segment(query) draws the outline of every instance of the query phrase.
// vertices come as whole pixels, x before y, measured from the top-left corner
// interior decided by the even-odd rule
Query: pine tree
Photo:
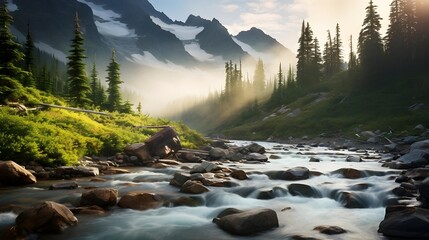
[[[21,45],[15,42],[15,38],[10,31],[10,27],[13,22],[13,18],[9,13],[7,7],[7,0],[3,0],[0,9],[0,74],[14,79],[21,80],[23,72],[17,65],[22,60],[24,55],[21,51]]]
[[[253,86],[255,93],[256,98],[260,98],[263,94],[265,91],[265,74],[263,61],[260,59],[259,59],[255,69],[253,81]]]
[[[415,59],[416,67],[418,71],[422,71],[426,73],[429,72],[428,68],[429,56],[429,13],[429,2],[426,0],[416,0],[416,18],[417,20],[416,27],[415,44],[416,48],[415,55]]]
[[[359,37],[358,48],[361,70],[363,74],[362,81],[366,81],[368,82],[363,82],[364,86],[368,86],[370,82],[367,81],[373,81],[372,83],[376,83],[375,81],[380,81],[380,74],[383,70],[383,66],[380,66],[383,61],[383,56],[384,54],[382,40],[379,32],[381,27],[380,22],[381,18],[377,12],[372,0],[370,0],[369,6],[366,9],[366,16],[363,23],[363,27],[360,33]]]
[[[336,34],[334,38],[334,43],[332,47],[333,61],[333,74],[335,74],[341,71],[342,66],[343,62],[342,51],[342,44],[340,34],[340,28],[338,23],[336,26]]]
[[[314,54],[313,47],[314,49],[313,33],[308,22],[306,26],[304,22],[302,22],[301,36],[299,40],[299,46],[297,58],[298,58],[297,69],[297,83],[301,86],[310,86],[317,80],[313,78],[314,69],[313,60],[312,58]]]
[[[38,75],[37,80],[37,88],[43,91],[48,92],[52,92],[53,87],[51,75],[49,72],[47,65],[43,65],[43,66]]]
[[[318,82],[321,80],[322,72],[322,59],[319,44],[317,37],[314,40],[314,47],[312,57],[312,62],[311,69],[312,73],[311,77],[313,82]]]
[[[34,70],[34,48],[35,48],[30,31],[30,26],[28,23],[27,28],[27,32],[26,41],[24,47],[24,70],[26,70],[29,74],[27,75],[29,76],[24,79],[23,84],[26,86],[34,86],[35,84],[33,76]]]
[[[98,90],[100,80],[99,79],[96,64],[94,61],[92,68],[90,77],[90,81],[91,93],[90,98],[94,105],[99,106],[101,106],[102,102],[101,104],[98,100],[98,94],[99,88]]]
[[[120,85],[122,82],[120,79],[120,67],[116,60],[116,56],[115,51],[113,48],[112,53],[111,61],[109,64],[107,68],[107,72],[108,76],[107,75],[106,82],[108,83],[108,87],[107,91],[108,95],[107,100],[107,110],[112,111],[120,111],[121,109],[121,103],[122,101],[120,91]]]
[[[352,72],[356,71],[357,65],[358,65],[356,55],[354,52],[353,47],[353,38],[354,37],[350,36],[350,51],[349,56],[348,69],[349,73],[354,73]]]
[[[287,77],[287,84],[286,82],[287,89],[290,89],[295,87],[295,75],[293,69],[291,65],[289,65],[289,67]]]
[[[76,106],[80,107],[84,107],[88,105],[91,101],[89,97],[91,90],[86,74],[84,60],[86,57],[84,54],[85,50],[83,48],[84,39],[81,31],[80,30],[78,14],[76,12],[74,35],[69,53],[67,66],[68,80],[68,94],[70,98],[71,103]]]
[[[323,68],[324,76],[327,77],[327,78],[332,76],[334,72],[333,59],[333,44],[330,31],[328,29],[327,33],[328,32],[327,42],[325,44],[323,59]]]

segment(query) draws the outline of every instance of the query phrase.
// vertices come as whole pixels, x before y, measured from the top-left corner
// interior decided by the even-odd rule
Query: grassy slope
[[[322,133],[330,135],[335,134],[354,136],[354,129],[388,131],[389,127],[399,134],[411,134],[414,127],[419,123],[429,127],[429,117],[428,110],[411,111],[408,107],[416,103],[423,103],[429,107],[429,77],[422,77],[412,84],[404,83],[403,79],[393,79],[381,89],[373,89],[362,91],[354,91],[345,72],[328,81],[322,84],[311,92],[315,93],[328,91],[328,95],[324,100],[318,103],[313,102],[318,97],[307,93],[286,106],[292,109],[300,108],[301,112],[296,118],[286,117],[287,113],[264,121],[262,119],[279,109],[279,107],[273,111],[266,112],[247,120],[235,124],[235,126],[222,131],[228,136],[233,138],[254,139],[265,139],[271,136],[276,138],[299,137],[306,135],[311,136],[316,136]]]
[[[35,161],[45,165],[72,165],[77,163],[78,159],[85,155],[95,155],[110,156],[122,151],[125,145],[132,143],[142,142],[158,130],[144,128],[140,126],[161,125],[172,125],[180,135],[184,147],[196,147],[204,144],[204,138],[196,132],[182,124],[162,119],[157,119],[141,115],[124,114],[114,113],[110,116],[105,116],[74,112],[58,109],[52,109],[40,111],[33,111],[27,115],[19,115],[8,107],[0,107],[0,160],[12,160],[24,164],[30,161]],[[23,99],[25,103],[29,105],[40,102],[64,105],[62,100],[32,88],[26,88]]]

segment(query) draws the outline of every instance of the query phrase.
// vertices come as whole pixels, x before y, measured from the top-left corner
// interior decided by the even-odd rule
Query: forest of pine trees
[[[0,9],[0,102],[15,101],[20,95],[23,87],[35,87],[40,90],[57,96],[61,96],[66,98],[72,106],[87,108],[94,108],[111,111],[116,111],[126,113],[131,113],[132,104],[127,101],[123,103],[120,91],[120,67],[116,60],[113,51],[111,62],[107,69],[107,77],[106,81],[109,85],[107,96],[98,74],[96,63],[94,63],[88,78],[85,60],[84,36],[80,29],[79,22],[79,18],[76,12],[75,22],[74,37],[71,41],[69,56],[67,56],[68,61],[66,65],[55,58],[35,48],[31,31],[31,25],[28,24],[26,40],[22,47],[16,40],[10,31],[13,20],[12,16],[8,12],[6,0],[2,0]]]

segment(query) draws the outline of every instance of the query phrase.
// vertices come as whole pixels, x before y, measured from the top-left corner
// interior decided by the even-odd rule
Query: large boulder
[[[196,173],[201,173],[212,172],[220,169],[220,167],[216,164],[211,162],[205,161],[204,161],[200,164],[196,165],[192,168],[190,172],[191,174]]]
[[[0,184],[3,185],[11,186],[20,185],[33,184],[37,182],[36,177],[30,172],[21,166],[16,163],[12,161],[6,161],[4,162],[0,162]]]
[[[119,200],[118,205],[119,207],[124,208],[129,208],[139,210],[144,210],[157,208],[161,207],[163,203],[163,199],[158,195],[153,193],[141,192],[131,192],[126,194]]]
[[[143,161],[147,161],[152,159],[152,157],[150,153],[149,152],[148,148],[145,143],[135,143],[125,147],[124,151],[127,155],[136,156],[139,160]]]
[[[151,156],[157,156],[161,158],[165,158],[166,157],[173,153],[175,153],[182,149],[179,137],[175,130],[171,127],[165,127],[160,131],[155,134],[145,141],[145,145],[146,145]]]
[[[275,211],[271,209],[256,209],[258,210],[242,211],[231,211],[227,214],[223,213],[220,213],[217,218],[213,219],[213,222],[217,224],[221,229],[232,234],[239,235],[250,235],[275,228],[279,227],[278,217]]]
[[[73,182],[75,181],[71,182],[66,182],[56,183],[52,184],[49,188],[49,190],[62,190],[67,189],[69,190],[78,188],[78,186],[77,182]]]
[[[351,156],[347,156],[346,161],[347,162],[362,162],[362,161],[361,157],[353,155],[349,155]]]
[[[56,233],[60,232],[69,226],[72,226],[78,223],[77,219],[74,215],[68,208],[63,205],[51,201],[47,201],[36,207],[28,209],[22,212],[15,220],[16,224],[16,230],[21,233]]]
[[[115,189],[107,188],[103,188],[101,189],[94,189],[86,192],[82,194],[80,204],[83,206],[88,206],[95,205],[103,208],[107,208],[116,205],[118,196],[118,191]]]
[[[338,201],[340,201],[345,208],[365,208],[369,207],[369,204],[362,199],[359,195],[353,192],[349,192],[343,191],[339,193],[336,195]]]
[[[184,193],[195,194],[199,194],[210,191],[210,190],[203,185],[199,183],[188,180],[182,186],[180,190],[180,191]]]
[[[421,141],[413,143],[410,147],[410,151],[417,150],[423,151],[429,154],[429,140],[423,140],[425,141]]]
[[[425,178],[429,177],[429,168],[417,168],[408,170],[402,175],[400,176],[403,176],[409,179],[418,180],[416,181],[427,179]]]
[[[398,159],[397,159],[396,163],[390,165],[391,168],[398,169],[408,169],[413,168],[424,167],[429,164],[428,160],[429,158],[429,154],[424,151],[420,150],[413,150],[408,153],[402,156]]]
[[[264,154],[266,152],[265,147],[262,146],[256,143],[251,143],[251,144],[245,147],[250,153],[255,153]]]
[[[99,169],[96,167],[92,167],[76,166],[78,167],[70,166],[62,166],[55,169],[55,177],[58,178],[62,178],[81,177],[94,177],[99,175]]]
[[[378,232],[382,233],[387,236],[392,237],[396,239],[429,239],[429,209],[420,208],[418,207],[396,206],[389,206],[386,208],[386,212],[384,220],[380,223],[379,227]]]

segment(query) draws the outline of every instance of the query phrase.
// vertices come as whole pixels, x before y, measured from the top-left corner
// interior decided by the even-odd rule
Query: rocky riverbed
[[[23,237],[34,239],[233,239],[235,235],[244,235],[252,239],[327,239],[329,235],[338,234],[339,239],[383,239],[389,236],[398,238],[411,237],[424,239],[428,237],[428,226],[429,172],[428,167],[429,141],[419,141],[410,145],[405,143],[383,151],[371,149],[361,149],[354,146],[328,146],[316,143],[294,144],[235,142],[215,141],[205,151],[178,153],[176,159],[143,159],[142,155],[130,153],[120,154],[108,159],[88,158],[82,160],[82,166],[48,169],[30,165],[25,169],[10,162],[0,162],[0,181],[3,185],[0,189],[0,227],[2,236],[12,239]],[[5,168],[12,168],[15,174],[5,174]],[[9,187],[10,183],[17,183],[25,185]],[[13,181],[7,180],[5,176],[17,177]]]

